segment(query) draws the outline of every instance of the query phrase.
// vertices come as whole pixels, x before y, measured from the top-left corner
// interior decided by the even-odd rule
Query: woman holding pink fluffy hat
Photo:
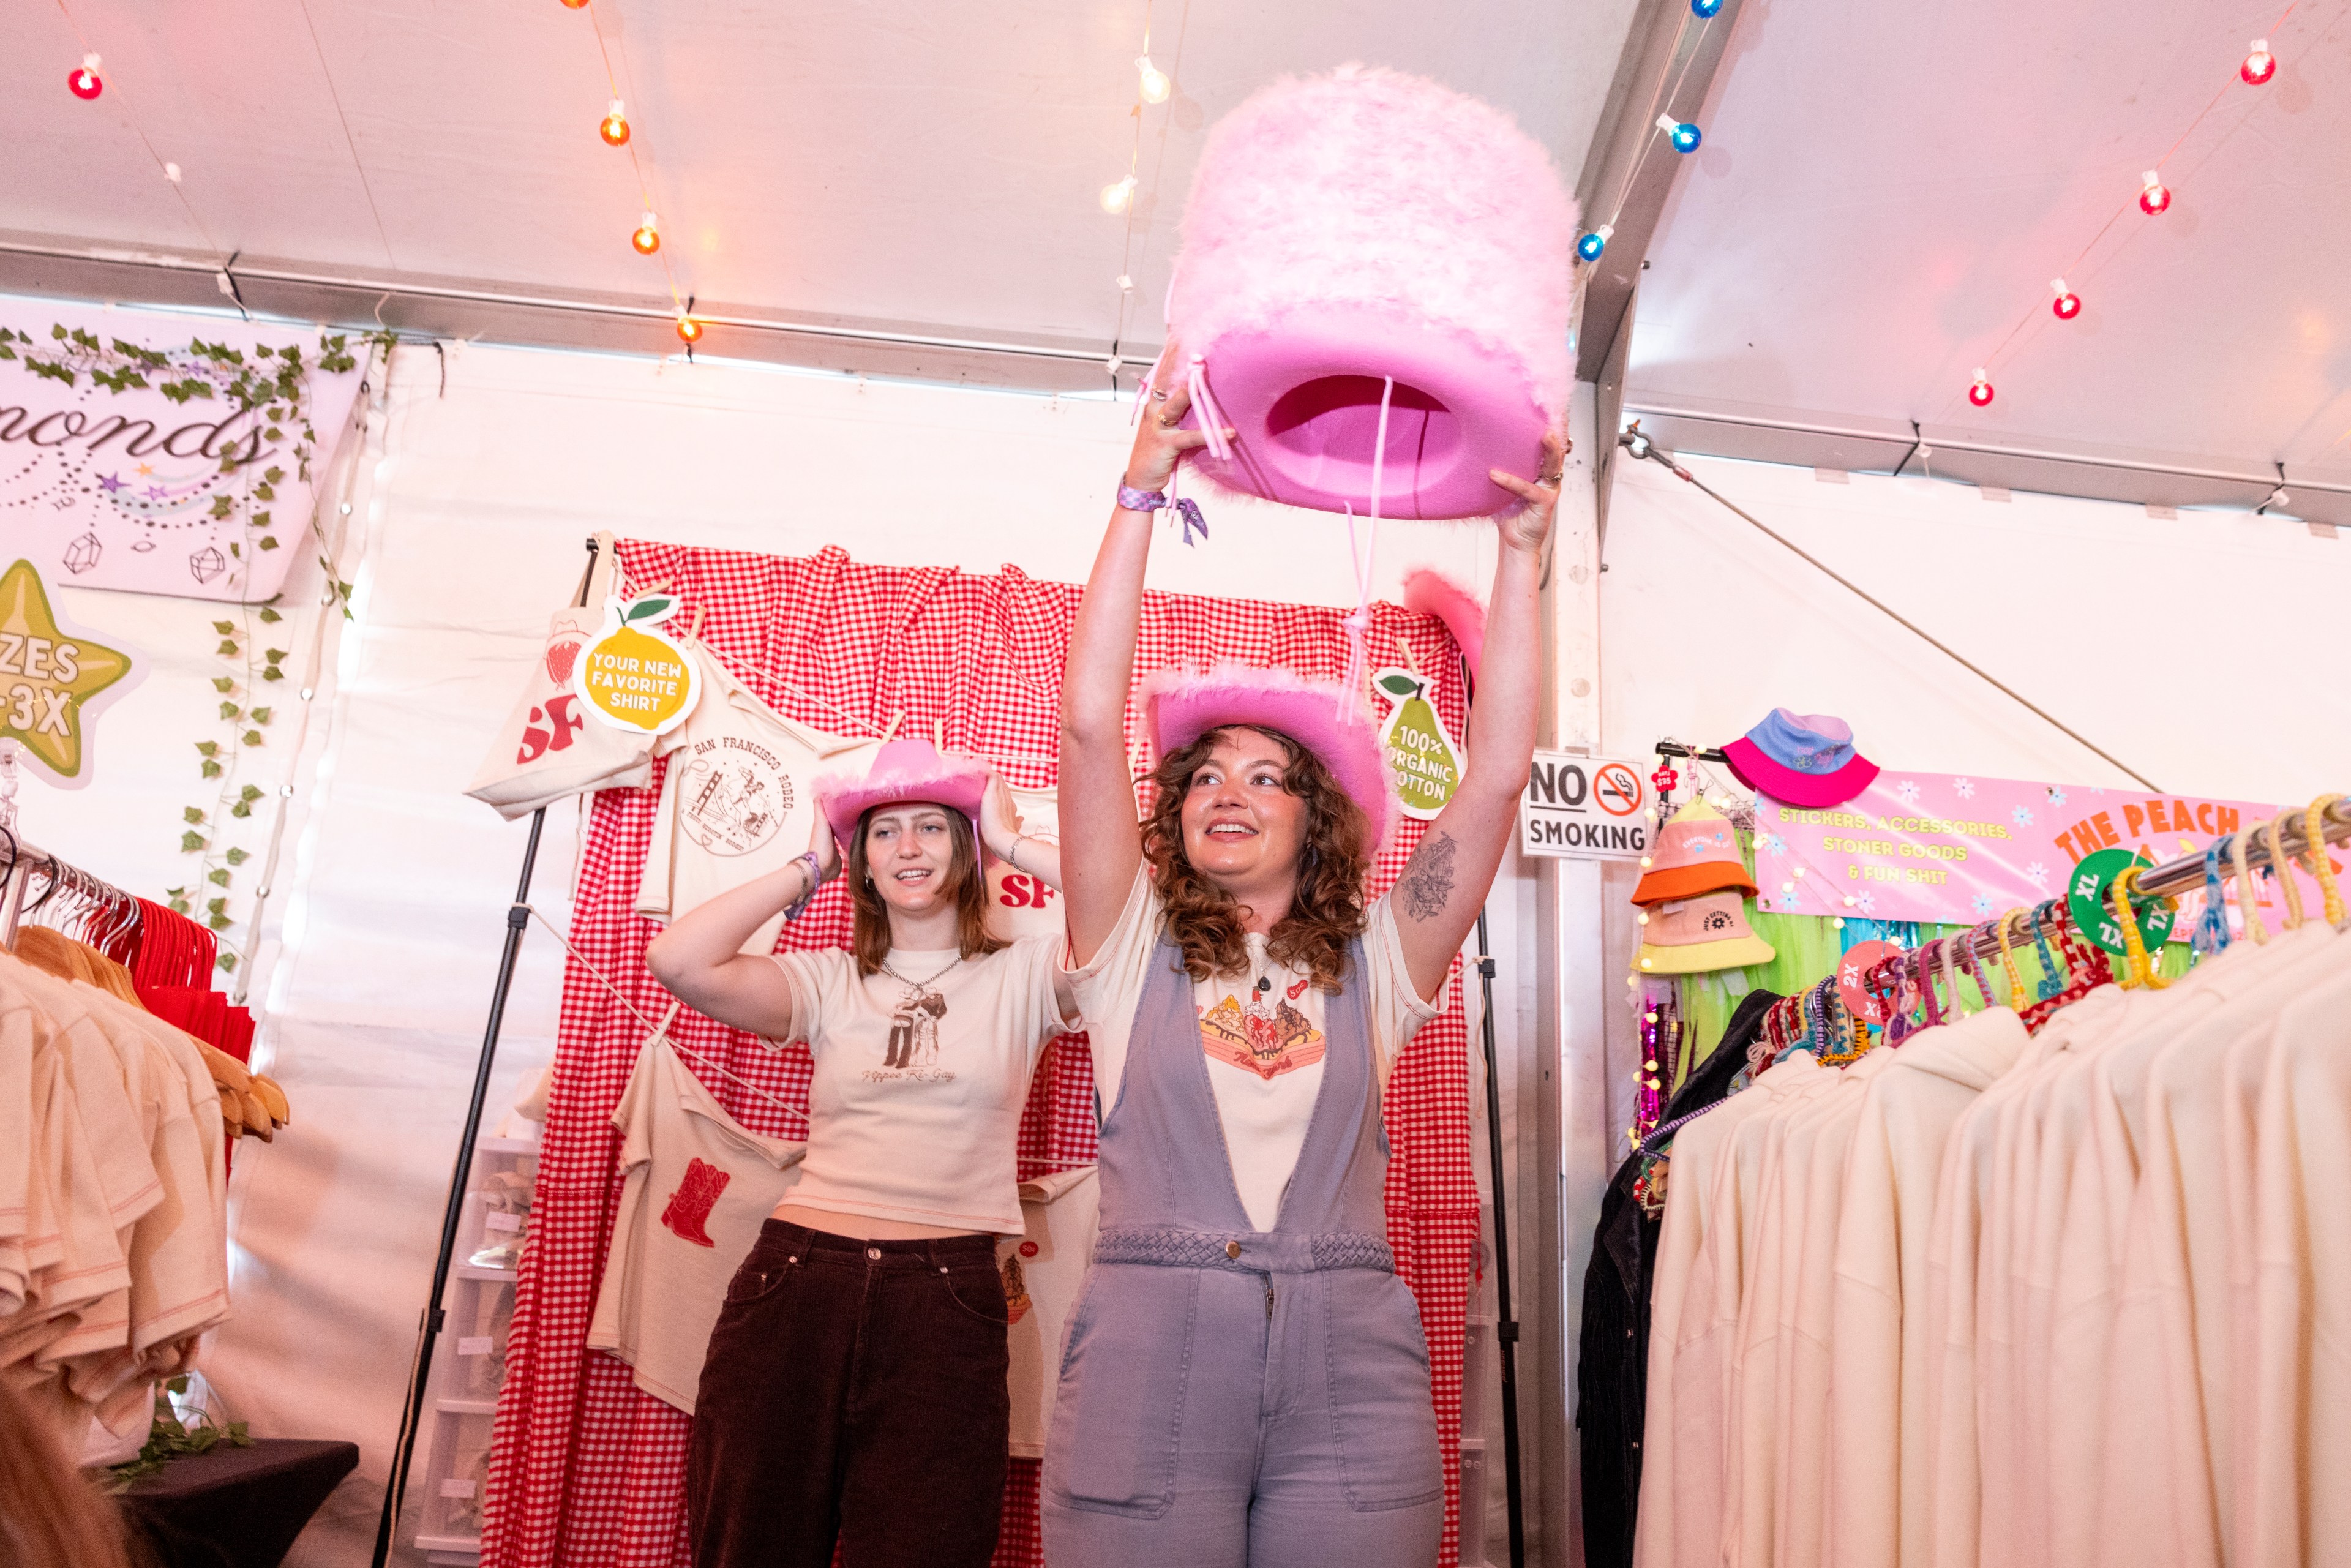
[[[1153,809],[1138,825],[1123,730],[1154,512],[1181,458],[1209,437],[1181,426],[1190,398],[1180,384],[1149,404],[1073,630],[1064,687],[1060,796],[1073,988],[1092,1043],[1101,1130],[1101,1226],[1090,1272],[1068,1324],[1040,1497],[1048,1559],[1061,1568],[1231,1564],[1425,1568],[1439,1546],[1444,1499],[1424,1332],[1384,1237],[1382,1092],[1389,1069],[1436,1003],[1498,868],[1531,761],[1539,682],[1537,589],[1564,448],[1546,435],[1537,478],[1490,476],[1525,505],[1502,521],[1479,688],[1467,741],[1471,768],[1389,894],[1366,901],[1368,866],[1395,816],[1386,761],[1360,695],[1277,669],[1165,670],[1144,683],[1144,713],[1157,756]]]
[[[707,1016],[776,1041],[807,1040],[812,1060],[807,1148],[799,1182],[775,1209],[732,1281],[708,1345],[692,1425],[685,1485],[696,1568],[830,1564],[838,1548],[850,1563],[985,1567],[996,1546],[1009,1437],[1008,1302],[997,1257],[998,1238],[1024,1233],[1016,1168],[1018,1126],[1040,1051],[1075,1016],[1056,936],[1004,942],[987,930],[980,843],[1023,873],[1059,885],[1055,846],[1021,833],[1008,789],[984,762],[905,738],[883,745],[867,774],[819,781],[811,848],[799,859],[684,914],[648,949],[647,964],[675,995]],[[738,949],[781,908],[795,912],[845,862],[854,915],[852,948],[748,955]]]

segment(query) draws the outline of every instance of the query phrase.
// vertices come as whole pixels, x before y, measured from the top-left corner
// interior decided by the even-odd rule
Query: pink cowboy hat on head
[[[1820,809],[1840,805],[1865,791],[1878,774],[1878,768],[1856,753],[1851,729],[1844,721],[1829,716],[1800,716],[1783,707],[1776,709],[1744,737],[1722,747],[1727,763],[1740,781],[1758,792],[1797,806]]]
[[[1243,727],[1278,731],[1313,753],[1367,817],[1370,851],[1382,846],[1395,818],[1391,774],[1374,724],[1340,685],[1308,680],[1290,670],[1228,664],[1204,671],[1178,666],[1156,670],[1143,682],[1143,710],[1155,752],[1163,758],[1220,727]]]
[[[976,758],[943,755],[929,741],[902,737],[881,747],[865,776],[832,775],[818,780],[812,791],[818,809],[825,815],[844,854],[863,814],[873,808],[910,801],[928,801],[963,813],[976,827],[990,774],[988,765]]]

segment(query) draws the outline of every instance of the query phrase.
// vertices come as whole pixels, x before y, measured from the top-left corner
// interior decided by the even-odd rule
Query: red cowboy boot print
[[[678,1188],[670,1197],[660,1221],[680,1238],[701,1247],[715,1247],[715,1241],[708,1237],[704,1227],[712,1209],[732,1176],[696,1157],[692,1158]]]

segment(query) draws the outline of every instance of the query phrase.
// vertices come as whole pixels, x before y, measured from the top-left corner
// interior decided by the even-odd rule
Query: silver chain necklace
[[[918,995],[931,988],[938,979],[964,962],[964,956],[959,953],[956,958],[925,980],[918,982],[911,980],[900,974],[885,960],[880,964],[881,969],[907,988],[910,995]]]

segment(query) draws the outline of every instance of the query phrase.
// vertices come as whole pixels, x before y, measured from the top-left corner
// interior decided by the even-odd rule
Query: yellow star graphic
[[[141,476],[152,476],[154,470],[151,464],[142,463],[137,465],[136,472]]]
[[[37,571],[29,561],[19,559],[0,575],[0,738],[19,741],[36,760],[64,779],[78,780],[87,752],[81,709],[89,698],[131,674],[130,655],[60,629]]]

